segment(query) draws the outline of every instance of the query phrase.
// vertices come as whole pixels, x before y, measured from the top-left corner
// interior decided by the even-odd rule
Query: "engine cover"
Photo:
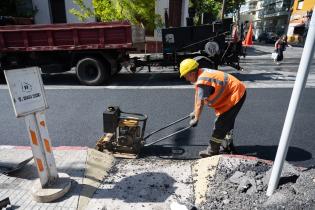
[[[112,133],[108,133],[106,134],[98,140],[96,147],[97,150],[102,151],[106,150],[113,153],[113,155],[117,157],[132,158],[136,158],[138,155],[142,147],[144,146],[145,142],[141,136],[141,127],[138,120],[135,118],[130,119],[123,119],[119,120],[118,125],[116,132]]]

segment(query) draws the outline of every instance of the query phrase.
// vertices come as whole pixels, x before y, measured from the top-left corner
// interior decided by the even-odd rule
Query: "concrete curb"
[[[59,146],[55,147],[52,147],[54,151],[55,150],[87,150],[88,148],[88,147],[72,146]],[[31,146],[21,146],[5,145],[0,145],[0,149],[8,149],[25,150],[31,150]]]
[[[199,206],[200,205],[204,202],[205,202],[206,197],[206,193],[209,187],[211,187],[210,184],[210,179],[213,179],[216,173],[216,168],[219,163],[221,156],[222,155],[217,155],[219,156],[215,156],[207,158],[200,159],[192,166],[192,170],[193,174],[196,173],[196,176],[193,177],[195,184],[194,183],[195,199],[195,205]]]

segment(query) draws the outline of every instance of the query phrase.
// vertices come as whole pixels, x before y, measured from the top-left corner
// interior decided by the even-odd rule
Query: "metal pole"
[[[287,154],[292,132],[292,128],[297,108],[299,104],[301,95],[306,83],[309,72],[309,68],[312,60],[314,51],[315,35],[315,15],[313,15],[311,20],[307,38],[305,44],[295,82],[290,101],[280,140],[278,147],[276,156],[268,186],[267,192],[267,196],[271,196],[278,185],[285,158]]]

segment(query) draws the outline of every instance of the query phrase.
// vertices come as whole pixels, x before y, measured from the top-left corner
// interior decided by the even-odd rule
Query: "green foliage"
[[[83,21],[89,18],[90,17],[94,16],[94,14],[92,10],[84,4],[83,0],[73,0],[73,4],[74,3],[79,6],[79,10],[73,8],[69,10],[70,13],[76,16],[77,16],[80,21]]]
[[[202,13],[207,13],[211,14],[212,18],[213,16],[216,20],[220,12],[221,6],[221,2],[220,2],[217,0],[191,0],[190,5],[190,7],[194,8],[196,12],[194,19],[195,24],[197,24],[197,25],[201,23],[201,19]]]
[[[209,13],[214,17],[216,17],[216,19],[219,19],[219,15],[220,15],[223,2],[223,0],[191,0],[190,3],[190,7],[196,8],[196,12],[195,23],[200,23],[202,13]],[[245,0],[226,0],[225,3],[225,7],[224,14],[233,13],[237,12],[240,8],[241,5],[245,3]]]
[[[196,1],[192,1],[192,5],[196,10],[197,15],[208,12],[218,14],[220,10],[221,6],[221,2],[217,0],[194,0]]]
[[[234,13],[238,11],[239,10],[241,5],[245,3],[245,0],[226,0],[225,13],[226,14],[230,13]]]
[[[74,3],[80,7],[79,11],[73,8],[69,12],[75,15],[81,20],[84,20],[90,17],[95,16],[98,20],[103,21],[128,20],[134,24],[143,24],[148,31],[153,31],[155,27],[161,25],[161,18],[159,15],[155,15],[155,1],[151,0],[92,0],[93,10],[85,5],[84,4],[83,0],[73,0]]]

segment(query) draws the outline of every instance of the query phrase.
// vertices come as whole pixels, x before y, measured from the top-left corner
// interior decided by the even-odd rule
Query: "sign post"
[[[289,144],[291,139],[292,129],[295,118],[296,111],[298,107],[303,90],[305,86],[310,69],[310,66],[313,59],[315,43],[315,15],[313,15],[311,19],[310,26],[307,37],[304,47],[300,63],[295,82],[290,101],[286,116],[281,135],[280,140],[277,151],[276,156],[272,169],[272,171],[268,186],[266,195],[270,197],[278,186],[280,177],[285,159],[287,155]]]
[[[25,117],[26,126],[30,141],[35,164],[39,175],[39,178],[33,186],[32,193],[35,200],[39,202],[50,202],[59,198],[69,191],[71,184],[69,176],[66,174],[60,173],[58,174],[52,149],[47,127],[44,110],[48,108],[43,85],[40,73],[40,69],[36,67],[35,67],[21,69],[9,70],[4,71],[16,117]]]

